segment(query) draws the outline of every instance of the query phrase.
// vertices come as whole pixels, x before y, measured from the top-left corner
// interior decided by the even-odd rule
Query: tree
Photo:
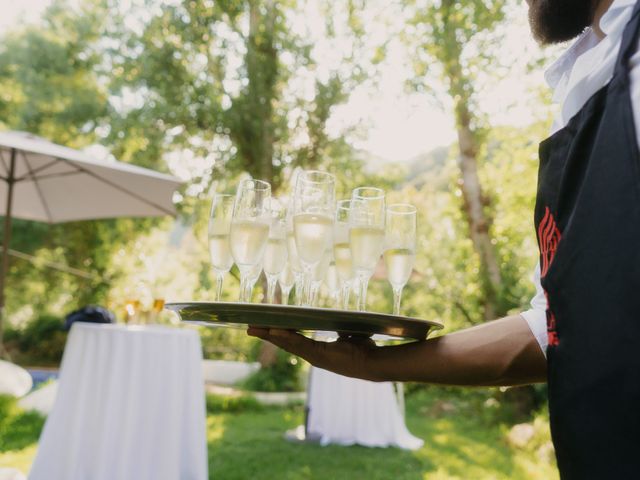
[[[71,146],[84,146],[95,138],[93,132],[106,111],[106,92],[99,85],[93,70],[99,59],[90,49],[98,34],[98,16],[85,15],[81,18],[69,14],[62,3],[56,1],[46,12],[42,20],[42,25],[25,27],[6,34],[0,50],[0,123],[5,128],[29,131]],[[21,250],[32,253],[54,237],[60,238],[62,231],[26,222],[14,222],[14,244]],[[25,298],[14,293],[20,290],[20,280],[30,275],[23,264],[15,264],[10,271],[9,279],[9,311],[16,306],[15,297]],[[2,342],[2,324],[0,319],[0,345]],[[52,279],[46,274],[42,276],[45,282]],[[73,257],[68,248],[64,253]],[[84,233],[92,231],[85,228]]]
[[[489,69],[495,60],[491,55],[491,41],[496,42],[495,28],[504,17],[505,0],[458,2],[454,0],[442,0],[438,2],[426,1],[410,1],[413,12],[410,24],[414,29],[405,36],[416,52],[414,65],[417,77],[415,82],[422,90],[428,90],[427,84],[434,79],[433,73],[443,81],[454,112],[457,135],[459,179],[458,184],[462,194],[462,206],[470,238],[479,260],[485,319],[491,319],[506,312],[507,306],[504,301],[504,284],[497,250],[492,234],[493,218],[488,208],[490,199],[480,180],[479,171],[481,158],[480,154],[483,143],[483,124],[477,108],[475,82],[479,68]]]
[[[0,123],[3,128],[28,131],[58,143],[78,148],[94,144],[100,139],[99,133],[109,127],[112,111],[109,104],[109,95],[104,78],[104,58],[98,46],[103,39],[102,21],[106,13],[98,6],[88,2],[77,8],[71,8],[64,0],[56,0],[46,11],[38,24],[20,26],[6,34],[0,47]],[[28,306],[36,313],[66,309],[105,301],[113,278],[110,267],[112,254],[125,242],[130,241],[157,221],[122,219],[52,225],[18,220],[14,221],[12,245],[16,249],[33,257],[31,264],[22,259],[12,259],[7,284],[7,313],[19,314]],[[39,268],[44,262],[81,269],[86,275],[79,276],[47,267]]]
[[[155,15],[134,31],[113,26],[112,38],[120,38],[117,49],[112,49],[110,57],[117,75],[112,84],[115,96],[131,90],[140,99],[139,106],[124,113],[121,126],[109,134],[127,137],[130,131],[138,129],[143,118],[157,134],[150,141],[166,152],[188,151],[210,163],[197,182],[196,197],[203,198],[213,180],[220,182],[244,172],[269,182],[275,194],[286,182],[286,176],[295,166],[316,167],[339,159],[326,157],[332,153],[347,157],[351,151],[342,138],[330,138],[325,129],[333,107],[347,100],[349,89],[364,76],[356,69],[333,70],[323,77],[314,75],[313,45],[293,29],[291,23],[302,7],[295,0],[251,0],[220,2],[198,0],[170,4],[158,3]],[[266,352],[265,358],[273,357],[272,352]],[[147,1],[142,10],[149,12]],[[135,15],[135,10],[121,15]],[[192,205],[197,198],[186,201]]]
[[[242,170],[271,183],[275,192],[279,190],[287,167],[323,164],[322,152],[333,139],[326,136],[325,127],[333,106],[345,101],[354,76],[347,78],[343,73],[333,72],[327,78],[313,79],[312,45],[291,28],[291,18],[299,7],[294,0],[248,0],[233,2],[209,2],[201,0],[170,4],[158,3],[154,11],[146,2],[142,10],[157,13],[134,30],[119,27],[120,22],[115,22],[109,35],[118,39],[117,48],[111,49],[112,70],[116,73],[111,90],[117,97],[132,91],[139,105],[123,113],[122,123],[109,134],[125,137],[142,123],[148,124],[157,133],[150,141],[167,151],[187,150],[211,163],[199,180],[202,184],[201,193],[206,191],[213,177],[228,177]],[[295,85],[303,75],[315,92],[312,97]],[[136,8],[121,13],[122,16],[136,16]],[[117,3],[111,3],[111,9],[118,11]]]

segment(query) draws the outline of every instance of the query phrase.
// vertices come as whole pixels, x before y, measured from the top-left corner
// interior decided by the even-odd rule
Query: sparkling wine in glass
[[[331,260],[327,269],[324,281],[325,285],[326,285],[330,300],[333,307],[339,307],[340,287],[340,282],[335,261],[331,251]]]
[[[281,290],[282,300],[282,304],[288,305],[288,301],[290,293],[294,285],[295,281],[295,277],[294,272],[291,266],[291,262],[287,261],[286,266],[280,274],[278,280],[279,285]]]
[[[366,298],[369,281],[374,272],[383,250],[385,235],[385,195],[382,189],[371,187],[360,187],[353,190],[351,207],[349,211],[349,241],[352,261],[356,279],[358,283],[358,310],[365,311],[366,307]]]
[[[385,246],[384,257],[388,279],[392,287],[394,298],[394,304],[393,311],[394,315],[400,315],[400,309],[402,292],[412,273],[415,260],[417,222],[416,217],[416,208],[409,204],[392,204],[387,208],[386,215]]]
[[[286,266],[288,253],[286,239],[286,210],[279,201],[273,199],[271,207],[271,218],[270,229],[264,256],[263,269],[267,278],[267,302],[273,305],[275,297],[275,291],[279,276]]]
[[[216,194],[213,199],[209,219],[208,233],[209,247],[212,267],[216,276],[216,282],[215,301],[220,301],[224,279],[231,268],[233,264],[233,258],[231,252],[229,239],[233,212],[234,196],[225,194]]]
[[[310,282],[309,305],[314,306],[318,305],[320,290],[322,283],[325,279],[333,256],[331,248],[327,248],[321,260],[313,268]]]
[[[294,278],[295,292],[295,305],[300,306],[303,302],[304,278],[304,270],[297,251],[293,225],[293,202],[292,200],[287,213],[287,232],[286,237],[287,241],[288,261],[290,267]]]
[[[294,194],[293,231],[297,253],[305,273],[307,303],[311,303],[311,283],[313,282],[314,270],[323,259],[326,249],[331,245],[333,230],[333,223],[335,204],[335,177],[329,173],[318,171],[304,171],[298,177]]]
[[[258,264],[251,268],[248,276],[245,296],[247,302],[251,302],[253,297],[253,291],[256,284],[263,270],[262,264]]]
[[[250,301],[247,298],[250,275],[262,263],[270,229],[270,211],[271,189],[269,184],[263,181],[250,179],[242,181],[239,186],[235,197],[230,233],[230,245],[233,258],[239,269],[241,278],[240,295],[240,302]]]
[[[351,251],[349,243],[349,213],[351,206],[352,200],[341,200],[337,202],[333,239],[333,253],[335,261],[335,267],[339,281],[340,295],[340,308],[347,310],[349,307],[349,299],[354,277],[354,273],[351,256]]]

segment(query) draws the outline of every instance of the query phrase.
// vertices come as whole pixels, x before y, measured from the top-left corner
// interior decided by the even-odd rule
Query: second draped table
[[[312,367],[309,381],[307,434],[309,438],[318,438],[321,444],[358,445],[370,447],[385,447],[394,446],[404,449],[413,450],[421,448],[424,442],[410,433],[406,427],[404,417],[392,384],[388,382],[373,382],[341,376],[328,371]]]

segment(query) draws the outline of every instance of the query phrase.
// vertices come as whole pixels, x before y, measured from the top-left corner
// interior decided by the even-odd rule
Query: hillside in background
[[[450,151],[451,147],[447,146],[440,146],[428,152],[422,153],[406,161],[393,161],[362,151],[358,152],[359,156],[363,159],[366,172],[370,174],[379,174],[384,171],[397,167],[406,172],[405,177],[405,183],[412,186],[418,190],[428,183],[433,187],[440,189],[448,189],[448,178],[444,174],[445,167]]]

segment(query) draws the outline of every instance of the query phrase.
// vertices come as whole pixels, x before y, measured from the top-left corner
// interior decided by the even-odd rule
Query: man
[[[516,385],[548,380],[551,428],[562,479],[640,479],[640,156],[638,146],[640,119],[640,55],[636,54],[640,27],[640,4],[633,0],[529,0],[530,23],[535,38],[545,45],[580,37],[548,71],[546,77],[561,107],[550,138],[541,143],[537,202],[534,215],[541,260],[536,272],[538,292],[529,311],[428,341],[378,348],[369,339],[350,338],[327,344],[311,341],[294,332],[251,328],[249,332],[308,360],[313,365],[345,375],[372,380],[415,381],[454,385]]]

